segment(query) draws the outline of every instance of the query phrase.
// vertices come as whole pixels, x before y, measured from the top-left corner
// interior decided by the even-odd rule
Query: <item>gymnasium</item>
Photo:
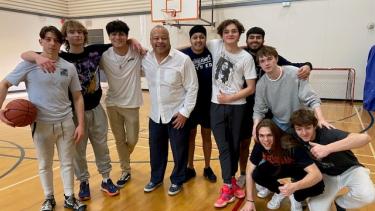
[[[238,46],[246,47],[246,31],[255,26],[263,28],[265,32],[265,44],[275,47],[280,55],[292,62],[309,62],[313,65],[308,82],[322,100],[321,108],[327,121],[338,129],[354,133],[365,133],[371,137],[371,141],[363,147],[352,150],[360,163],[370,170],[370,177],[375,183],[375,151],[373,141],[375,136],[374,121],[375,112],[364,108],[364,88],[366,81],[374,81],[374,67],[368,67],[369,51],[375,44],[375,1],[370,0],[169,0],[29,0],[1,0],[0,5],[0,59],[0,78],[3,79],[22,61],[21,54],[27,51],[42,52],[39,42],[39,31],[44,26],[51,25],[60,29],[65,22],[73,19],[79,21],[88,31],[88,45],[112,43],[106,31],[106,24],[116,19],[125,22],[130,28],[128,37],[136,39],[145,49],[152,50],[150,39],[150,31],[157,25],[163,25],[169,32],[171,48],[179,49],[190,46],[189,30],[196,25],[203,25],[207,31],[207,40],[220,39],[216,29],[221,22],[227,19],[238,19],[245,28],[245,33],[241,35]],[[144,192],[144,186],[150,181],[149,115],[151,108],[151,98],[146,78],[142,76],[141,83],[143,103],[139,110],[139,134],[138,141],[131,156],[131,178],[116,196],[110,197],[101,191],[102,176],[97,170],[94,151],[89,141],[86,154],[90,176],[91,200],[83,201],[87,206],[87,210],[102,211],[122,210],[181,211],[240,210],[247,199],[237,199],[223,208],[215,208],[213,205],[218,196],[222,182],[218,147],[212,134],[211,166],[217,177],[216,183],[209,182],[202,174],[205,166],[201,132],[197,133],[195,144],[194,165],[196,176],[184,184],[181,193],[173,196],[168,195],[169,177],[173,170],[173,155],[170,147],[168,161],[163,183],[151,193]],[[0,122],[0,210],[39,210],[45,199],[38,172],[38,162],[30,127],[12,127]],[[60,174],[60,165],[57,151],[55,151],[53,166],[54,193],[56,200],[55,210],[65,210],[63,197],[64,190]],[[108,145],[112,167],[110,175],[114,182],[122,175],[116,143],[111,127],[108,127]],[[2,108],[10,101],[16,99],[28,99],[25,83],[10,87]],[[254,197],[255,205],[258,211],[269,210],[266,203],[273,197],[270,195],[265,198]],[[101,103],[105,109],[105,98],[109,87],[105,75],[101,72],[100,82],[103,92]],[[352,211],[375,211],[375,202],[358,209],[346,209]],[[278,210],[286,211],[291,209],[289,200],[284,200]],[[74,176],[74,192],[77,198],[80,184]],[[344,194],[349,190],[345,188],[337,194]],[[329,211],[335,211],[336,207],[333,203]],[[367,78],[370,70],[373,79]],[[250,152],[255,143],[251,140]]]

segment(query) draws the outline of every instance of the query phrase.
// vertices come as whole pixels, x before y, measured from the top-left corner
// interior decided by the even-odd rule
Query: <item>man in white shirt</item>
[[[162,184],[168,159],[168,138],[170,141],[175,165],[170,177],[171,185],[168,191],[168,195],[175,195],[181,191],[182,185],[185,179],[185,173],[188,157],[188,147],[189,131],[185,124],[187,119],[195,106],[198,88],[197,76],[194,65],[188,56],[177,50],[171,48],[168,30],[164,27],[159,25],[151,29],[150,40],[153,50],[147,53],[142,62],[142,67],[148,82],[151,100],[151,107],[149,125],[149,134],[151,177],[150,181],[144,188],[144,192],[150,192]]]

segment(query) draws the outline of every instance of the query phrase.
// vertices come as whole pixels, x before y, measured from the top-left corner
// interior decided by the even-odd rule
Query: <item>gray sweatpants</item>
[[[78,181],[88,181],[90,176],[88,170],[86,155],[86,151],[88,140],[89,139],[94,151],[95,159],[97,168],[99,173],[102,174],[103,178],[108,178],[112,168],[111,163],[107,141],[108,124],[106,115],[103,108],[100,103],[98,106],[91,110],[85,111],[85,131],[84,138],[77,144],[75,148],[74,163],[74,171]]]

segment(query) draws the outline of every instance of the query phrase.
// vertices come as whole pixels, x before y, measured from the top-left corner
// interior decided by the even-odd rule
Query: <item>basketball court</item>
[[[149,96],[148,92],[144,90],[143,95],[145,103],[140,112],[141,127],[139,141],[132,155],[132,179],[121,190],[119,196],[109,197],[100,191],[101,175],[97,172],[91,145],[87,149],[87,158],[89,162],[91,198],[87,203],[89,210],[150,210],[157,211],[192,210],[196,211],[219,210],[213,207],[213,203],[218,196],[218,191],[222,184],[220,177],[220,165],[218,159],[218,151],[214,141],[211,165],[218,178],[217,183],[211,183],[203,177],[204,162],[200,135],[197,136],[196,143],[195,160],[194,164],[198,175],[183,186],[183,192],[175,196],[168,196],[167,191],[170,184],[169,177],[173,163],[168,164],[163,186],[150,193],[143,193],[143,186],[148,183],[150,176],[148,137],[148,122]],[[41,204],[44,200],[43,194],[38,175],[35,151],[31,137],[31,131],[29,127],[17,128],[10,128],[1,123],[0,130],[2,136],[0,140],[0,155],[1,159],[0,168],[0,204],[4,207],[0,210],[39,210]],[[352,104],[347,101],[339,101],[325,100],[322,107],[327,119],[338,128],[352,132],[359,132],[371,125],[371,119],[368,113],[362,109],[361,104],[357,103]],[[375,182],[375,154],[374,147],[372,143],[354,151],[361,163],[371,170],[371,177]],[[112,161],[111,179],[116,180],[120,177],[121,172],[114,139],[109,129],[108,134],[108,144]],[[55,194],[57,202],[57,210],[63,210],[63,192],[60,177],[59,162],[54,162]],[[267,210],[266,204],[270,197],[264,200],[256,198],[257,210]],[[242,202],[236,201],[223,210],[233,210]],[[289,201],[284,199],[281,210],[289,210]],[[371,211],[375,209],[375,204],[358,210],[362,211]],[[373,126],[367,132],[374,138],[375,130]],[[75,194],[79,188],[79,182],[75,181]],[[171,154],[168,161],[173,162]],[[55,152],[55,161],[59,160]]]
[[[144,89],[143,94],[144,104],[140,110],[140,131],[139,140],[131,157],[132,178],[120,191],[119,196],[109,197],[100,191],[101,176],[97,171],[94,154],[91,146],[87,146],[87,157],[90,175],[91,200],[83,202],[88,205],[88,210],[119,211],[117,210],[184,211],[239,210],[243,201],[238,199],[223,209],[215,209],[213,204],[219,195],[219,190],[222,185],[220,165],[218,158],[218,149],[212,136],[213,144],[211,166],[218,178],[217,183],[211,183],[203,177],[204,160],[202,146],[202,140],[199,133],[197,133],[194,165],[197,172],[197,176],[184,184],[182,192],[175,196],[171,196],[167,194],[170,183],[169,177],[173,166],[172,154],[169,152],[169,161],[162,186],[151,193],[145,193],[142,188],[150,181],[150,174],[148,132],[148,113],[150,109],[150,99],[148,91]],[[30,127],[12,128],[0,123],[0,210],[10,211],[19,210],[39,210],[44,198],[38,174],[38,164],[32,139]],[[315,68],[323,73],[313,73],[310,82],[319,90],[318,94],[327,99],[323,100],[322,109],[326,119],[337,128],[351,132],[366,132],[372,137],[372,141],[367,145],[359,149],[353,150],[359,161],[371,170],[371,179],[375,182],[375,145],[373,141],[375,135],[374,120],[372,114],[363,109],[361,101],[358,101],[358,83],[356,86],[356,77],[363,81],[363,74],[359,77],[354,74],[350,68],[334,67],[330,68]],[[247,12],[240,10],[231,13],[236,17],[231,17],[224,11],[214,10],[222,6],[214,6],[214,1],[184,0],[150,0],[150,25],[141,12],[139,23],[147,23],[147,25],[138,25],[141,34],[139,40],[148,42],[148,33],[152,26],[158,24],[164,24],[170,30],[172,45],[184,46],[189,44],[186,38],[181,35],[194,25],[205,25],[207,29],[212,29],[209,36],[214,37],[216,22],[224,18],[235,18]],[[57,205],[55,210],[64,210],[63,191],[60,175],[60,169],[56,150],[53,166],[55,195]],[[108,130],[108,143],[112,164],[111,178],[114,182],[120,177],[121,171],[115,143],[111,130]],[[265,199],[256,198],[257,211],[269,210],[265,207],[271,196]],[[25,92],[15,92],[8,97],[4,105],[12,99],[21,98],[26,98]],[[290,210],[289,200],[285,199],[279,210],[285,211]],[[355,211],[375,211],[375,203]],[[89,19],[84,19],[85,25],[96,25]],[[75,181],[75,194],[77,195],[79,188],[79,181]],[[282,38],[278,39],[273,44],[283,46]],[[256,0],[246,6],[259,7]],[[319,57],[315,59],[325,65],[325,60]],[[298,58],[298,54],[304,55],[304,52],[298,52],[293,55]],[[235,9],[243,4],[239,3],[238,5],[233,3]],[[281,12],[277,14],[282,17],[285,13]],[[336,211],[333,206],[330,211]],[[271,32],[270,39],[274,38]],[[128,20],[133,20],[131,15]],[[106,18],[103,22],[108,22]],[[138,22],[132,26],[137,26]]]

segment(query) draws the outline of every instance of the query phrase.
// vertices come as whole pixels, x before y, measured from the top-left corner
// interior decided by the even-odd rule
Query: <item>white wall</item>
[[[373,10],[375,6],[375,1],[371,0],[308,0],[292,2],[290,7],[282,7],[282,3],[239,7],[224,9],[216,9],[214,13],[214,21],[219,22],[228,18],[237,18],[243,23],[246,29],[258,25],[266,30],[266,43],[277,48],[279,53],[291,61],[311,61],[315,67],[354,67],[357,71],[355,94],[355,99],[362,99],[363,86],[367,56],[370,47],[375,44],[375,30],[368,30],[367,25],[371,22],[375,22],[375,14]],[[39,28],[46,24],[60,26],[59,20],[51,18],[42,18],[35,16],[0,11],[0,24],[4,30],[0,30],[0,55],[2,59],[0,70],[0,78],[6,73],[18,62],[18,54],[26,49],[39,49],[37,41]],[[151,23],[149,15],[88,19],[80,19],[89,29],[104,28],[107,22],[118,18],[126,22],[130,27],[130,37],[134,37],[149,47],[149,31],[155,23]],[[179,29],[171,27],[170,31],[172,45],[178,47],[188,45],[188,33],[190,26]],[[214,30],[208,26],[209,38],[217,37]],[[341,79],[335,89],[346,88]],[[210,11],[203,11],[203,17],[208,20]],[[322,80],[315,76],[312,80],[319,84]],[[245,45],[245,36],[243,35],[240,42]]]

